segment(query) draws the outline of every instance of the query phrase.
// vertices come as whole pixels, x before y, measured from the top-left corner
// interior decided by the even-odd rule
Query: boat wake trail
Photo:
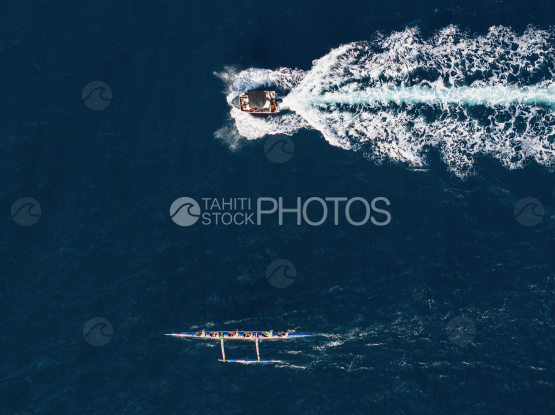
[[[216,132],[216,136],[225,139],[235,148],[243,137],[251,140],[274,134],[293,134],[302,128],[319,130],[330,144],[346,149],[356,150],[378,163],[388,161],[423,167],[430,149],[437,149],[450,170],[461,178],[472,172],[476,156],[482,155],[497,158],[507,169],[521,168],[531,159],[548,168],[555,168],[555,32],[529,28],[520,36],[505,27],[491,27],[486,36],[473,36],[449,25],[427,40],[423,39],[416,27],[384,37],[379,35],[372,42],[358,42],[340,46],[314,62],[311,71],[283,68],[277,70],[253,69],[237,72],[230,69],[218,74],[229,86],[228,103],[241,92],[260,87],[273,87],[284,97],[282,107],[291,110],[263,118],[257,118],[233,108],[231,112],[232,123]]]

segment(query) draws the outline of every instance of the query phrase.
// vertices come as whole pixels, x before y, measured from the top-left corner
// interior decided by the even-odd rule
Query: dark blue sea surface
[[[317,128],[302,128],[290,135],[278,134],[248,140],[239,136],[226,99],[230,88],[221,74],[237,74],[250,68],[310,71],[314,61],[351,42],[363,42],[416,28],[424,42],[452,25],[473,38],[486,36],[491,26],[503,27],[515,34],[550,32],[555,21],[555,5],[552,1],[304,2],[7,2],[0,6],[0,208],[4,215],[0,251],[0,412],[7,414],[240,414],[257,412],[291,414],[555,414],[555,173],[551,162],[553,138],[533,126],[552,115],[541,106],[530,118],[515,113],[512,135],[525,131],[541,141],[523,140],[507,152],[510,161],[531,146],[545,152],[543,159],[526,159],[521,168],[510,168],[487,151],[472,155],[472,165],[463,176],[454,171],[445,146],[424,145],[421,167],[389,157],[373,159],[373,145],[352,139],[356,125],[349,127],[348,148],[331,145]],[[180,197],[192,198],[206,211],[204,199],[249,198],[255,210],[257,198],[281,198],[288,209],[312,197],[387,198],[391,222],[385,226],[348,224],[343,201],[336,226],[330,201],[327,221],[318,226],[296,222],[296,213],[286,213],[280,226],[276,214],[263,216],[261,225],[177,225],[169,213],[173,202]],[[218,341],[174,339],[163,334],[204,329],[210,330],[291,330],[322,335],[317,338],[261,342],[261,357],[274,363],[250,365],[217,362],[222,355]],[[525,86],[548,81],[554,54],[546,48],[543,67],[515,70],[514,78]],[[295,265],[294,283],[278,289],[267,278],[268,266],[279,259]],[[289,141],[290,160],[274,163],[264,145],[271,136]],[[450,117],[475,117],[467,126],[471,132],[495,118],[487,104]],[[256,358],[254,342],[226,342],[227,358]],[[441,106],[414,106],[426,120],[444,120]],[[365,213],[360,201],[352,205],[352,220],[361,221]],[[307,212],[313,222],[322,215],[322,207],[313,202]],[[365,109],[346,108],[348,113],[366,117]],[[494,76],[495,68],[472,79]],[[375,219],[382,224],[387,216],[378,213]],[[430,138],[446,143],[439,134]]]

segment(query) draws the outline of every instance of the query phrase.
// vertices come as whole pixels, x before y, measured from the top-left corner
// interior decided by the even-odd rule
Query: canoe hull
[[[316,337],[319,335],[296,333],[290,333],[286,336],[280,338],[277,333],[274,333],[272,337],[264,337],[261,331],[239,331],[237,336],[229,336],[229,333],[235,333],[233,332],[224,332],[223,336],[220,334],[223,332],[215,331],[211,333],[218,333],[218,336],[212,338],[210,335],[211,332],[207,332],[205,337],[199,336],[194,332],[173,333],[167,335],[175,337],[188,338],[215,340],[219,340],[222,338],[225,340],[255,340],[256,337],[260,340],[282,340],[298,338],[311,337]],[[244,335],[246,333],[250,334],[250,337]]]

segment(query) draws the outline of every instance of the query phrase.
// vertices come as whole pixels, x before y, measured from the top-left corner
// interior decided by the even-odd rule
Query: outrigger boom
[[[204,330],[197,332],[188,332],[165,334],[168,336],[183,338],[189,338],[215,340],[219,340],[221,345],[222,357],[219,361],[226,362],[249,363],[269,363],[273,361],[269,360],[260,360],[259,340],[281,340],[305,337],[317,337],[320,335],[295,333],[287,331],[274,333],[273,331],[238,331],[238,330],[226,332],[222,331],[217,331],[207,332]],[[257,360],[245,359],[231,359],[226,360],[224,342],[224,340],[254,340],[255,342],[257,356]]]

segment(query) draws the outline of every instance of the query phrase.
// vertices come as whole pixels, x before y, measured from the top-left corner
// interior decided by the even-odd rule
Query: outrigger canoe
[[[260,340],[280,340],[310,337],[317,337],[320,335],[296,333],[287,331],[286,332],[260,331],[215,331],[207,332],[204,330],[197,332],[188,332],[165,334],[168,336],[183,338],[214,340],[220,340],[222,352],[222,359],[218,360],[224,362],[249,363],[268,363],[273,362],[270,360],[260,360],[259,343]],[[257,356],[257,360],[247,359],[238,359],[226,360],[224,344],[224,340],[255,340]]]

